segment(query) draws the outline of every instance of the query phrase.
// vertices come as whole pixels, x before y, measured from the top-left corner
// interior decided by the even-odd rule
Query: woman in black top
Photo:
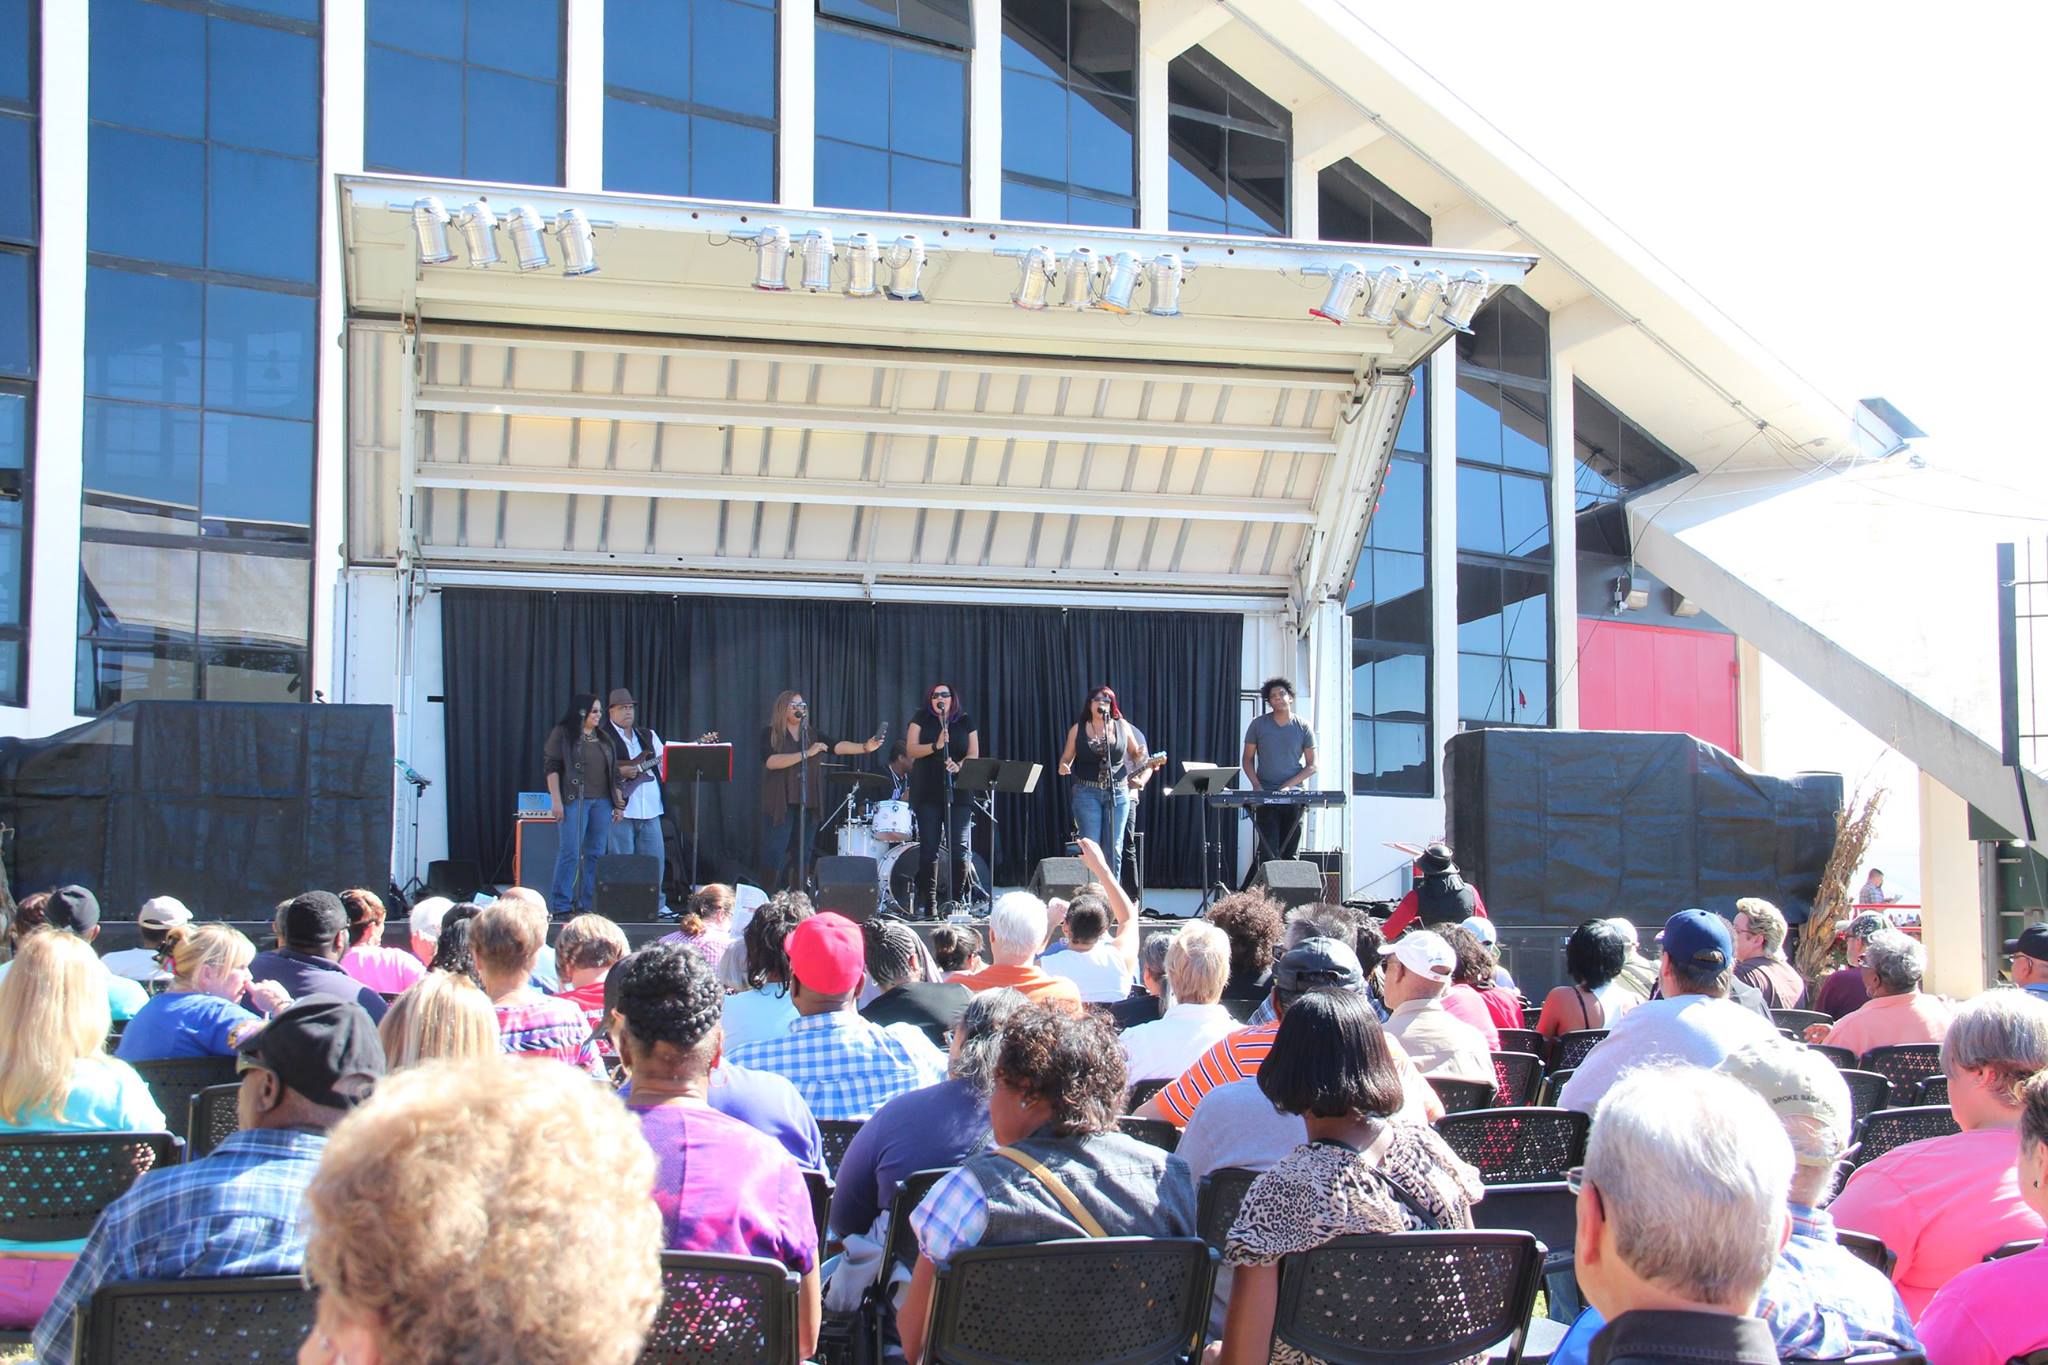
[[[881,746],[879,735],[865,741],[835,740],[810,724],[808,704],[800,691],[786,690],[775,698],[763,737],[764,768],[761,795],[764,830],[762,885],[772,890],[802,887],[799,828],[815,836],[827,806],[822,757],[826,755],[854,756],[873,752]]]
[[[1128,777],[1144,763],[1145,755],[1137,731],[1124,719],[1113,690],[1104,684],[1091,689],[1080,716],[1068,730],[1059,764],[1060,775],[1073,778],[1069,791],[1072,816],[1080,838],[1091,839],[1103,849],[1109,867],[1122,872],[1123,846],[1133,794]]]
[[[966,714],[956,687],[943,681],[928,688],[926,707],[913,717],[906,732],[906,751],[912,760],[909,794],[919,833],[920,857],[915,901],[929,912],[938,906],[938,876],[941,836],[947,825],[946,812],[949,774],[957,774],[961,760],[980,756],[978,728],[972,718]],[[964,794],[955,793],[952,800],[948,899],[959,899],[967,890],[967,863],[970,847],[972,804]]]
[[[605,851],[612,823],[622,815],[624,798],[618,787],[613,748],[601,729],[605,713],[595,694],[577,694],[544,745],[544,768],[559,839],[549,906],[557,915],[588,912],[593,901],[597,858]]]

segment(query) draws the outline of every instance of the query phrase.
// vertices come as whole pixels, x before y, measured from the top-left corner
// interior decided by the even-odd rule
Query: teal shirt
[[[53,1111],[48,1105],[24,1114],[18,1123],[0,1118],[0,1133],[93,1131],[116,1132],[167,1132],[167,1121],[139,1074],[127,1063],[107,1056],[81,1059],[74,1067],[70,1089],[61,1106]],[[85,1246],[85,1238],[48,1242],[31,1242],[0,1238],[0,1254],[23,1252],[76,1255]]]
[[[111,1018],[116,1022],[131,1019],[149,999],[148,991],[141,983],[119,976],[103,969],[102,974],[106,985]],[[5,974],[13,966],[10,962],[0,965],[0,979],[4,979]]]

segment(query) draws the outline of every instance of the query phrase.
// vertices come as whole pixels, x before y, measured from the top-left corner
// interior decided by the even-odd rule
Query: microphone
[[[422,792],[432,785],[431,779],[426,778],[403,759],[394,759],[394,765],[404,778]]]

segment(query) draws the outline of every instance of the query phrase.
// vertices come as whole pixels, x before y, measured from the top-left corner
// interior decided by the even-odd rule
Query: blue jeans
[[[764,819],[761,863],[762,887],[772,892],[784,889],[806,889],[799,885],[797,831],[800,806],[788,805],[776,816]],[[808,812],[802,822],[805,839],[815,840],[822,815],[817,812]]]
[[[549,909],[556,913],[581,913],[589,910],[594,898],[597,859],[606,850],[612,819],[613,804],[606,798],[574,799],[565,803],[563,817],[559,824],[559,844]]]
[[[654,857],[656,863],[656,886],[664,904],[666,904],[665,873],[665,851],[660,816],[645,818],[625,818],[613,823],[609,832],[607,851],[614,854],[635,854]]]
[[[1074,783],[1070,792],[1072,813],[1080,837],[1092,840],[1101,847],[1108,865],[1119,879],[1122,874],[1122,847],[1129,821],[1131,791],[1127,784],[1119,780],[1108,789],[1085,783]]]

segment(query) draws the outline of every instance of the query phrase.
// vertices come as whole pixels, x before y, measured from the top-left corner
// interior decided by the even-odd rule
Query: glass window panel
[[[765,203],[774,201],[775,135],[768,131],[701,116],[692,119],[692,152],[690,193],[698,196]]]
[[[1424,549],[1424,470],[1419,462],[1394,458],[1390,461],[1370,526],[1371,542],[1375,547],[1421,553]]]
[[[1222,192],[1224,129],[1186,117],[1169,118],[1169,201],[1172,211],[1221,220],[1225,214]]]
[[[820,136],[831,135],[872,145],[882,142],[889,125],[889,47],[878,39],[858,36],[827,26],[817,30],[816,71],[817,122]],[[838,200],[823,200],[819,202],[847,207],[876,207],[870,203],[844,204]],[[822,158],[817,171],[825,173]]]
[[[1460,563],[1457,570],[1458,645],[1461,650],[1499,654],[1504,646],[1500,570],[1491,566]]]
[[[1547,663],[1515,659],[1507,660],[1508,690],[1503,699],[1507,719],[1515,724],[1535,726],[1549,726],[1549,668]]]
[[[1002,217],[1010,222],[1067,223],[1069,197],[1059,192],[1006,179],[1003,186]]]
[[[229,533],[302,540],[310,523],[313,428],[311,423],[209,411],[205,416],[201,513],[208,522],[230,522]]]
[[[1424,560],[1420,554],[1374,550],[1371,554],[1375,600],[1384,607],[1399,603],[1411,597],[1419,600],[1424,588]]]
[[[1501,356],[1499,368],[1508,373],[1539,380],[1547,377],[1547,321],[1532,315],[1525,296],[1517,291],[1512,299],[1504,295],[1493,303],[1500,315],[1500,336]]]
[[[1456,525],[1458,549],[1486,553],[1499,554],[1505,552],[1501,528],[1501,475],[1491,470],[1473,468],[1461,465],[1456,471],[1457,485]]]
[[[91,251],[199,268],[204,262],[205,201],[205,145],[96,125],[89,134],[89,194],[88,245]]]
[[[1211,219],[1177,211],[1169,211],[1169,230],[1207,235],[1223,235],[1226,231],[1226,225],[1219,220]]]
[[[464,57],[465,0],[368,0],[366,19],[367,36],[372,41],[459,61]]]
[[[305,700],[303,689],[304,653],[274,650],[210,649],[203,652],[203,698],[209,701],[262,702],[296,702]]]
[[[1135,194],[1134,149],[1135,103],[1122,97],[1075,92],[1069,96],[1069,116],[1071,177],[1077,185],[1126,196]]]
[[[27,467],[27,396],[20,392],[0,391],[0,470],[21,471]],[[0,504],[13,507],[18,515],[20,503]]]
[[[925,213],[939,215],[964,215],[966,189],[964,168],[957,164],[945,165],[905,156],[891,157],[891,173],[889,209],[901,213]]]
[[[84,598],[88,605],[94,637],[140,640],[166,636],[190,639],[196,627],[197,549],[110,543],[87,539],[80,546]]]
[[[562,0],[470,0],[466,53],[467,60],[476,65],[550,81],[561,80]]]
[[[200,476],[200,416],[196,412],[87,399],[84,413],[82,477],[87,504],[84,519],[88,528],[143,530],[168,533],[196,532]],[[133,502],[150,506],[130,509],[123,505]]]
[[[776,117],[776,20],[773,11],[722,0],[695,0],[696,41],[692,50],[693,86],[692,98],[699,104],[769,119]]]
[[[1504,696],[1506,679],[1504,660],[1497,655],[1460,653],[1458,685],[1459,701],[1459,717],[1462,721],[1500,722],[1508,719]]]
[[[1069,59],[1076,77],[1125,95],[1136,95],[1137,41],[1136,8],[1106,0],[1071,0]]]
[[[1008,69],[1024,71],[1061,80],[1067,70],[1067,6],[1064,0],[1003,0],[1003,65]]]
[[[683,196],[690,192],[690,116],[620,98],[607,98],[605,106],[604,143],[604,186],[609,191]]]
[[[1542,395],[1519,389],[1505,388],[1500,391],[1502,399],[1502,460],[1509,467],[1547,474],[1551,464],[1548,443],[1547,402]]]
[[[1374,769],[1372,724],[1369,718],[1354,714],[1352,728],[1353,756],[1353,773],[1371,773]],[[1370,695],[1361,684],[1358,695]]]
[[[210,178],[208,187],[207,264],[213,268],[242,274],[312,282],[317,276],[319,175],[317,163],[214,145],[210,150]]]
[[[966,65],[961,58],[936,52],[898,47],[891,53],[890,118],[889,128],[892,150],[956,164],[964,161]]]
[[[77,708],[83,712],[100,712],[128,700],[194,700],[197,696],[193,646],[189,644],[120,644],[80,641],[77,674]]]
[[[98,396],[194,406],[200,402],[203,287],[195,282],[93,266],[88,272],[86,306],[86,393]]]
[[[37,227],[35,219],[34,122],[25,117],[0,113],[0,239],[29,243],[35,240]]]
[[[36,0],[0,0],[0,34],[8,35],[8,41],[0,42],[0,98],[27,103],[31,95],[33,62],[31,38],[30,8]]]
[[[34,256],[26,252],[0,251],[0,375],[31,377],[34,369],[34,310],[32,302]]]
[[[463,167],[462,68],[458,65],[372,47],[366,55],[366,164],[371,168],[426,175],[461,176]]]
[[[1505,626],[1504,651],[1516,657],[1542,659],[1549,657],[1550,613],[1548,597],[1549,575],[1509,569],[1501,572],[1501,588]]]
[[[848,18],[962,48],[971,46],[972,32],[968,0],[819,0],[819,13]]]
[[[1459,380],[1456,419],[1457,460],[1493,465],[1501,464],[1500,386],[1488,381],[1461,376]]]
[[[1392,653],[1383,655],[1370,665],[1373,682],[1374,715],[1382,717],[1392,716],[1404,719],[1418,719],[1427,715],[1426,659],[1422,654]]]
[[[18,706],[24,704],[25,695],[23,687],[23,642],[16,640],[0,640],[0,703]]]
[[[1003,72],[1003,168],[1006,174],[1020,174],[1063,183],[1068,176],[1067,94],[1059,84],[1010,69]]]
[[[1458,335],[1456,342],[1457,356],[1461,366],[1472,365],[1491,370],[1500,369],[1500,332],[1503,307],[1497,295],[1476,314],[1469,331]]]
[[[97,120],[192,138],[206,137],[205,77],[206,19],[195,13],[134,0],[92,0],[90,18],[90,67],[93,72],[120,72],[119,79],[91,81],[89,94],[90,116]],[[53,19],[58,6],[50,6]]]
[[[1429,639],[1429,626],[1427,592],[1417,590],[1396,595],[1383,596],[1374,607],[1372,613],[1372,635],[1378,640],[1393,643],[1426,644]],[[1422,570],[1418,563],[1415,571],[1418,577]]]
[[[317,322],[317,300],[307,297],[227,286],[209,286],[206,301],[204,401],[208,408],[311,419],[313,414],[315,381],[314,339]]]
[[[22,578],[22,553],[23,538],[17,517],[10,517],[7,510],[15,505],[0,505],[0,626],[20,627],[23,623]]]
[[[310,579],[310,560],[244,553],[203,553],[199,568],[198,631],[202,645],[253,645],[284,649],[305,648]]]
[[[822,14],[837,16],[883,27],[895,28],[900,23],[895,0],[819,0],[818,11]]]
[[[1285,232],[1288,161],[1286,144],[1279,140],[1234,129],[1227,132],[1228,169],[1232,201],[1244,211],[1230,215],[1233,225],[1253,229],[1261,226],[1278,235]]]
[[[240,146],[309,157],[319,154],[320,44],[317,38],[245,23],[217,20],[209,24],[208,138]]]
[[[1136,206],[1130,203],[1116,203],[1095,199],[1087,195],[1075,194],[1067,197],[1066,222],[1075,225],[1117,227],[1136,227]]]
[[[321,0],[233,0],[234,5],[238,8],[316,23],[322,18]]]
[[[1403,410],[1402,420],[1393,445],[1396,450],[1420,454],[1427,451],[1426,439],[1428,406],[1426,385],[1418,372],[1411,386],[1411,392]]]
[[[605,7],[605,55],[604,78],[606,84],[681,100],[690,99],[692,5],[671,0],[611,0]],[[612,135],[607,121],[606,140]]]
[[[1503,474],[1492,477],[1498,482],[1503,540],[1502,553],[1516,557],[1548,557],[1550,542],[1547,481],[1518,475]],[[1465,471],[1460,469],[1461,489]]]
[[[538,185],[558,185],[561,179],[560,86],[471,67],[467,73],[464,101],[466,142],[463,172],[464,178]]]
[[[821,206],[862,209],[887,209],[889,205],[889,157],[884,153],[821,137],[817,140],[815,180],[817,201]]]
[[[1432,790],[1432,765],[1427,726],[1419,723],[1383,721],[1374,722],[1374,785],[1376,790],[1393,794],[1429,795]]]

